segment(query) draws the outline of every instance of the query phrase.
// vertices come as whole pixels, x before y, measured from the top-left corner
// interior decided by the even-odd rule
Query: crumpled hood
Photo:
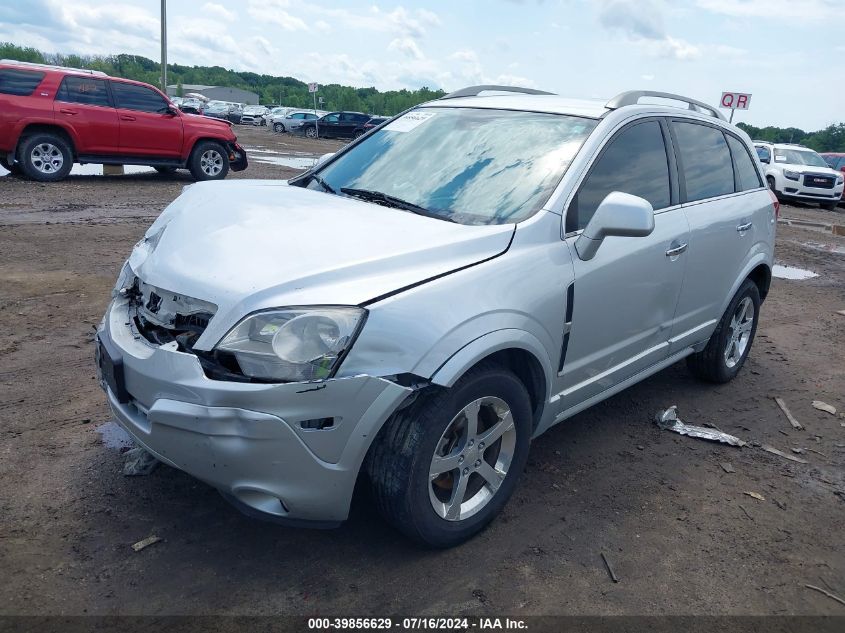
[[[515,225],[465,226],[341,196],[294,187],[278,181],[235,180],[226,182],[199,183],[189,187],[162,214],[146,233],[149,238],[165,227],[153,252],[144,258],[134,254],[130,262],[141,280],[158,288],[216,304],[217,312],[201,341],[201,349],[212,345],[246,314],[265,308],[298,305],[359,305],[377,297],[501,254],[508,248]]]

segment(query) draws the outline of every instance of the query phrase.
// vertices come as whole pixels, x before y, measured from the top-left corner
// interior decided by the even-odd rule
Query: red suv
[[[247,156],[227,122],[180,112],[163,93],[148,84],[111,77],[102,72],[2,60],[0,64],[0,165],[14,173],[21,173],[38,181],[58,181],[67,176],[74,163],[150,165],[163,174],[179,168],[188,168],[196,180],[223,179],[230,169],[238,171],[247,168]]]

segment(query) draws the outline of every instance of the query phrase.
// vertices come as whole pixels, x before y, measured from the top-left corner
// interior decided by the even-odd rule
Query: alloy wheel
[[[32,166],[43,174],[52,174],[61,170],[64,162],[64,157],[60,149],[51,143],[40,143],[31,150],[30,159]]]
[[[739,303],[730,322],[730,333],[724,351],[724,357],[727,368],[732,368],[740,362],[748,347],[754,323],[755,315],[754,303],[750,297],[746,296]]]
[[[517,436],[512,413],[506,402],[498,397],[489,396],[478,399],[468,404],[450,421],[437,444],[429,469],[429,496],[433,508],[440,517],[449,521],[465,520],[482,510],[493,498],[507,475],[513,459]]]
[[[224,158],[219,151],[212,149],[208,149],[201,155],[200,166],[203,172],[207,175],[211,177],[219,175],[223,168],[223,162]]]

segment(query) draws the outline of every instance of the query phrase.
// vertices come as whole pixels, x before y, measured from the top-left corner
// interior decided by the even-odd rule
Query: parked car
[[[356,112],[333,112],[323,116],[314,122],[307,122],[300,127],[298,131],[309,138],[345,138],[350,139],[359,137],[365,133],[364,125],[372,118],[368,115]]]
[[[268,112],[264,114],[264,126],[269,126],[272,130],[272,125],[271,118],[276,115],[282,113],[288,109],[279,105],[274,107],[269,107]]]
[[[204,104],[201,100],[193,98],[184,98],[178,106],[181,111],[190,114],[202,114]]]
[[[269,111],[268,107],[252,105],[244,107],[240,122],[242,124],[249,124],[257,126],[266,125],[266,122],[263,116]]]
[[[761,163],[763,163],[765,176],[770,189],[782,200],[792,199],[819,203],[823,209],[834,210],[843,194],[843,174],[830,168],[823,158],[810,148],[793,144],[775,144],[763,141],[754,141],[754,145]]]
[[[376,127],[389,120],[389,117],[372,117],[362,126],[365,133]]]
[[[183,97],[174,96],[169,97],[169,99],[174,106],[179,107],[183,101]]]
[[[242,112],[236,104],[218,101],[211,101],[204,105],[202,112],[204,116],[226,120],[232,123],[240,123]]]
[[[0,166],[38,181],[57,181],[66,177],[75,163],[150,165],[163,173],[186,167],[197,180],[223,179],[230,169],[237,171],[247,168],[247,157],[228,124],[183,114],[156,88],[147,84],[108,76],[102,72],[4,60],[0,64]]]
[[[274,116],[272,122],[272,127],[275,132],[282,133],[295,131],[304,124],[309,121],[314,121],[318,119],[318,115],[311,111],[296,111],[294,110],[282,116]]]
[[[434,547],[454,546],[481,530],[503,508],[527,462],[530,443],[550,427],[685,358],[696,377],[722,384],[736,377],[749,354],[771,276],[778,204],[764,180],[750,140],[711,106],[679,96],[648,92],[623,93],[606,103],[569,100],[528,89],[505,88],[510,94],[483,97],[481,85],[414,108],[281,187],[251,180],[191,186],[156,219],[124,265],[96,338],[101,381],[116,419],[140,445],[165,462],[206,481],[244,512],[284,523],[328,527],[346,519],[356,481],[368,482],[383,516],[411,538]],[[654,95],[689,103],[701,111],[638,102]]]
[[[821,155],[831,169],[841,172],[845,175],[845,153],[821,153]],[[845,203],[845,188],[841,197],[840,198],[840,204]]]

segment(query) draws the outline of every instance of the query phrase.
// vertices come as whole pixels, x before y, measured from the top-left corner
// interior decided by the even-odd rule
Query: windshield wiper
[[[311,178],[323,187],[326,192],[333,194],[338,193],[329,185],[328,185],[322,177],[316,174],[311,174]]]
[[[453,219],[433,212],[426,208],[379,191],[343,187],[339,190],[346,195],[357,197],[361,199],[412,212],[416,214],[434,218],[451,222],[455,222]]]

